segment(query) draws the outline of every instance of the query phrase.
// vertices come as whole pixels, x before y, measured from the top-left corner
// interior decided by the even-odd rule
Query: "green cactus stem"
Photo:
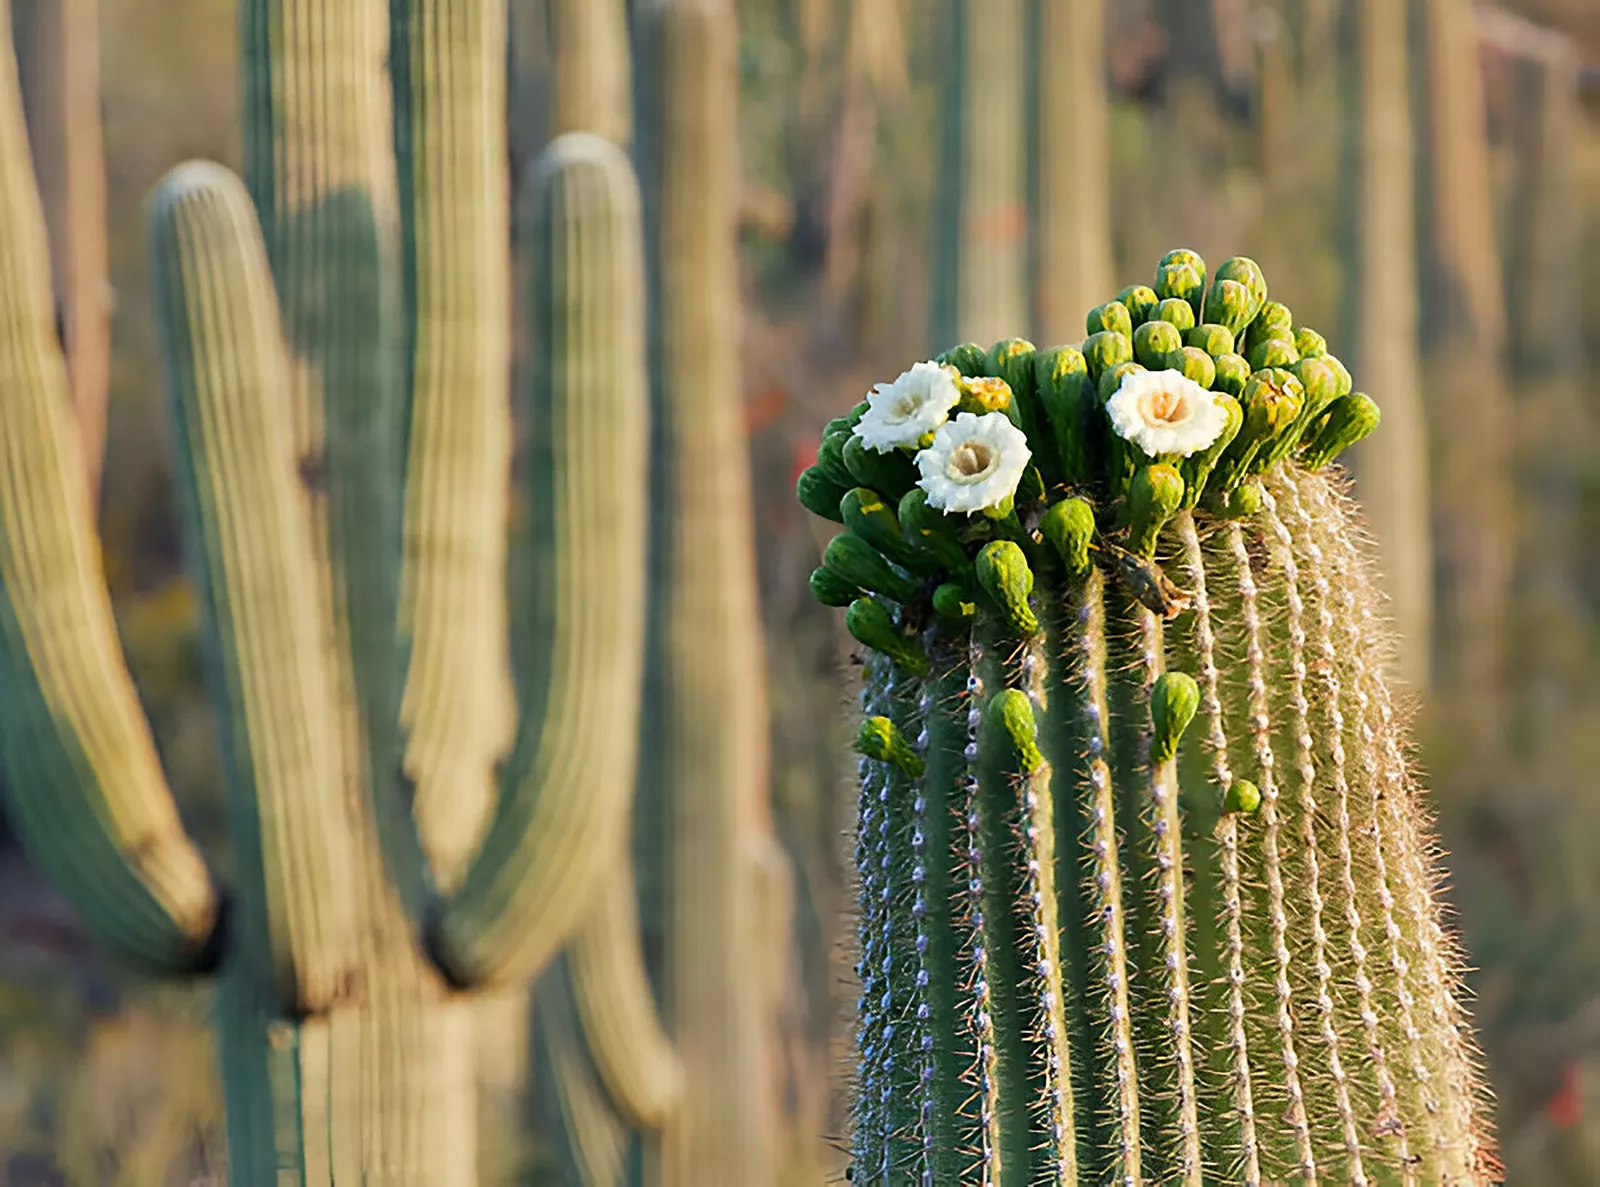
[[[1049,434],[1064,458],[1098,458],[1099,474],[1014,496],[1022,538],[994,540],[956,528],[983,591],[969,614],[929,616],[914,597],[863,599],[878,629],[864,641],[862,784],[857,835],[859,978],[853,1182],[888,1185],[1276,1182],[1478,1183],[1489,1158],[1484,1093],[1461,1000],[1459,956],[1441,921],[1431,843],[1381,662],[1390,641],[1339,479],[1320,472],[1336,452],[1304,438],[1305,387],[1286,370],[1251,374],[1243,402],[1205,390],[1207,440],[1157,437],[1155,425],[1078,407],[1036,384],[1035,434]],[[1249,261],[1231,260],[1218,273],[1259,310],[1267,282]],[[1186,304],[1204,267],[1175,253],[1159,277]],[[1118,499],[1118,461],[1076,439],[1098,436],[1143,459]],[[1210,467],[1203,497],[1189,500],[1184,466]],[[1337,391],[1337,375],[1317,379],[1318,392]],[[1041,376],[1065,356],[1046,351]]]

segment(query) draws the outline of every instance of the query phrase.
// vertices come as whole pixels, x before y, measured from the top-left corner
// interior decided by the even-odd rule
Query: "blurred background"
[[[1414,490],[1370,506],[1404,637],[1403,674],[1417,702],[1418,757],[1431,779],[1512,1184],[1600,1184],[1600,481],[1600,390],[1587,369],[1600,359],[1600,0],[1269,0],[984,0],[985,35],[951,26],[952,0],[740,0],[743,366],[770,688],[773,817],[795,872],[790,985],[780,1035],[787,1158],[797,1185],[841,1179],[842,1070],[850,1004],[845,833],[853,814],[840,707],[848,649],[834,615],[811,602],[805,581],[828,534],[793,501],[793,479],[814,455],[822,425],[908,364],[960,339],[1079,340],[1086,308],[1149,276],[1168,247],[1256,257],[1297,320],[1315,324],[1385,409],[1382,451],[1355,458],[1358,480],[1375,492]],[[198,155],[238,166],[236,35],[232,3],[211,0],[13,0],[18,51],[51,231],[91,262],[97,249],[52,180],[103,159],[106,277],[114,300],[104,419],[101,533],[124,645],[190,830],[224,873],[227,859],[214,728],[200,688],[197,608],[179,556],[145,246],[142,200],[170,164]],[[108,963],[6,835],[0,838],[0,1184],[221,1184],[226,1178],[221,1112],[201,991],[146,984]],[[513,177],[550,133],[551,0],[511,0]],[[540,1182],[544,1133],[532,1122],[509,1126],[500,1181]],[[1103,30],[1064,61],[1029,53],[1054,19]],[[88,78],[102,93],[64,141],[54,96]],[[56,53],[61,20],[98,34],[98,64]],[[989,84],[965,85],[950,63],[958,49],[990,63]],[[954,153],[944,131],[957,111],[987,130]]]

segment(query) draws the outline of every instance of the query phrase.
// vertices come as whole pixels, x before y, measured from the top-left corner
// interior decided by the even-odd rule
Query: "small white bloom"
[[[1177,455],[1187,457],[1212,445],[1227,422],[1227,412],[1212,394],[1177,370],[1129,372],[1105,406],[1117,434],[1140,447],[1150,456]]]
[[[901,447],[916,448],[924,438],[947,420],[949,410],[959,402],[960,394],[950,372],[934,361],[917,362],[892,383],[878,383],[868,396],[869,408],[853,431],[868,449],[884,454]]]
[[[964,411],[938,428],[932,445],[915,456],[921,475],[918,485],[928,494],[928,504],[944,511],[970,513],[997,507],[1013,496],[1032,455],[1025,436],[1001,411],[978,415]]]

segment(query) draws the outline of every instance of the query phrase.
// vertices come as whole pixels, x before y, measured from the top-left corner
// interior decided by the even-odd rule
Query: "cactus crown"
[[[866,651],[857,860],[860,950],[853,1181],[923,1185],[1218,1181],[1481,1182],[1493,1162],[1452,941],[1441,924],[1428,823],[1417,801],[1382,666],[1388,641],[1345,497],[1325,467],[1377,424],[1377,411],[1318,335],[1269,298],[1261,268],[1241,256],[1208,273],[1193,251],[1163,256],[1152,287],[1134,286],[1088,315],[1084,342],[1042,351],[1019,339],[957,347],[886,385],[830,426],[797,491],[804,506],[845,526],[811,580],[818,600],[847,608],[846,625]]]

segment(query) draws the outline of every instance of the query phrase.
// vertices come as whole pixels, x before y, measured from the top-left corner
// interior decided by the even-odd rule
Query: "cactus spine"
[[[632,785],[645,626],[646,423],[642,404],[642,348],[608,351],[635,383],[565,377],[535,391],[537,519],[529,547],[540,572],[533,655],[510,756],[493,772],[508,731],[500,594],[508,439],[503,114],[505,8],[488,0],[402,0],[333,5],[254,0],[242,12],[248,192],[221,167],[194,162],[170,173],[151,202],[151,236],[188,558],[206,610],[207,679],[223,733],[238,881],[231,897],[218,890],[179,826],[112,629],[49,308],[40,208],[28,170],[10,44],[0,60],[0,458],[10,478],[0,496],[0,744],[19,835],[105,940],[159,971],[221,971],[217,1009],[233,1182],[473,1183],[476,1175],[472,989],[526,982],[560,949],[617,863]],[[628,321],[598,280],[555,305],[550,324],[614,348]],[[613,152],[552,165],[580,190],[597,175],[628,194],[627,166]],[[613,288],[637,291],[626,242],[614,243]]]
[[[767,727],[747,455],[740,413],[736,240],[737,42],[734,7],[729,0],[652,0],[638,10],[636,128],[647,241],[652,392],[652,605],[637,837],[647,948],[661,953],[657,984],[664,1022],[685,1066],[685,1103],[643,1149],[644,1180],[672,1187],[706,1183],[763,1183],[771,1180],[765,1029],[771,973],[755,956],[783,922],[759,918],[766,839]]]
[[[1339,362],[1302,326],[1305,360],[1252,373],[1237,400],[1180,375],[1174,350],[1160,372],[1127,363],[1122,329],[1099,330],[1082,346],[1040,351],[1014,341],[947,351],[944,377],[911,371],[829,426],[816,470],[827,476],[838,434],[866,443],[882,476],[914,455],[917,486],[899,493],[898,525],[868,513],[878,492],[856,488],[839,499],[848,547],[832,545],[812,589],[852,603],[845,619],[866,654],[858,836],[860,979],[853,1181],[878,1184],[1226,1182],[1483,1183],[1491,1157],[1475,1051],[1460,1003],[1458,956],[1441,922],[1428,821],[1409,771],[1383,664],[1392,645],[1341,480],[1321,467],[1376,423]],[[1156,274],[1157,307],[1125,289],[1127,321],[1240,303],[1239,338],[1274,318],[1261,270],[1244,258],[1225,262],[1207,290],[1205,262],[1191,252],[1171,252]],[[1089,316],[1089,329],[1124,320],[1102,305]],[[962,411],[982,392],[990,424]],[[1200,334],[1225,356],[1234,335]],[[815,476],[800,488],[820,508]]]

